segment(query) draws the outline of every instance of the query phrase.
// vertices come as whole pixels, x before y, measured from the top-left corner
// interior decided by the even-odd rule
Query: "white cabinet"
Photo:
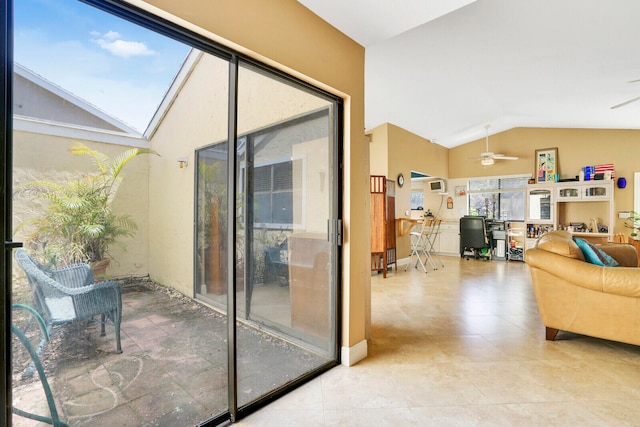
[[[553,224],[555,218],[554,187],[549,185],[528,185],[526,192],[526,201],[527,205],[526,212],[526,221],[542,224]]]
[[[526,223],[527,237],[535,239],[545,232],[555,229],[566,229],[573,230],[573,234],[597,242],[605,242],[612,239],[614,222],[614,188],[612,180],[601,180],[597,181],[578,181],[554,183],[534,184],[527,185],[526,212]],[[597,222],[599,230],[588,230]],[[607,231],[600,232],[602,228]]]
[[[443,255],[447,255],[460,256],[460,246],[459,223],[455,222],[442,222],[441,225],[439,239],[439,245],[436,249],[436,252]]]
[[[605,201],[612,200],[613,184],[612,180],[605,181],[584,185],[582,195],[582,201]]]
[[[609,201],[612,197],[613,185],[613,181],[609,180],[593,181],[578,182],[571,184],[567,184],[563,183],[556,186],[556,198],[557,202],[592,201]]]
[[[536,239],[546,232],[553,230],[555,227],[557,216],[557,189],[554,183],[547,183],[543,184],[528,185],[526,193],[527,212],[524,233],[525,240],[522,243],[524,250],[528,249],[532,242],[535,244]]]
[[[561,185],[556,188],[556,200],[561,202],[564,201],[578,201],[582,199],[582,194],[584,189],[581,186],[573,184],[574,185]]]

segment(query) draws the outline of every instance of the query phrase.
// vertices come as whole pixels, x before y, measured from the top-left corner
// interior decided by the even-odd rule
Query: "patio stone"
[[[113,409],[88,418],[77,418],[66,422],[76,427],[110,426],[117,427],[138,427],[146,424],[145,423],[132,408],[127,405],[120,405]]]
[[[49,411],[44,392],[42,387],[39,381],[35,381],[25,385],[13,389],[13,406],[20,409],[31,413],[42,414],[49,417]],[[37,423],[33,421],[13,414],[12,421],[13,427],[22,427],[45,426],[48,424],[42,423]]]
[[[108,325],[105,337],[99,337],[99,325],[82,323],[54,328],[53,335],[57,338],[49,343],[43,357],[47,365],[47,374],[61,419],[73,426],[192,426],[227,409],[227,321],[225,317],[205,305],[149,282],[123,285],[122,355],[115,353],[113,326]],[[277,386],[287,382],[324,362],[324,358],[241,323],[237,325],[239,393],[240,404],[248,402]],[[14,384],[14,403],[30,403],[36,413],[49,416],[41,385],[33,381],[29,386]]]

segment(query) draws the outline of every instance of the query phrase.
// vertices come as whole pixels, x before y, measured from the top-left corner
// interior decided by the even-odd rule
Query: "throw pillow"
[[[582,239],[574,237],[574,240],[578,246],[582,251],[587,262],[597,265],[601,266],[605,266],[612,267],[619,266],[619,263],[605,252],[600,249],[594,245]]]

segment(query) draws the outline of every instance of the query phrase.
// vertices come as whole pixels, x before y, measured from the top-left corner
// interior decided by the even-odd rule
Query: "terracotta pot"
[[[105,280],[106,274],[106,270],[110,264],[110,259],[104,259],[99,261],[90,263],[94,276],[95,282],[100,282]]]

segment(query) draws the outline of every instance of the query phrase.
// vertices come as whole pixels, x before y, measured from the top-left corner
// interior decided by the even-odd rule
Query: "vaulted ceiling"
[[[615,108],[610,108],[640,96],[640,73],[640,0],[438,0],[297,0],[366,48],[365,83],[365,124],[367,129],[389,122],[446,147],[453,147],[485,136],[485,125],[490,125],[490,134],[518,127],[542,127],[640,129],[640,100]]]

